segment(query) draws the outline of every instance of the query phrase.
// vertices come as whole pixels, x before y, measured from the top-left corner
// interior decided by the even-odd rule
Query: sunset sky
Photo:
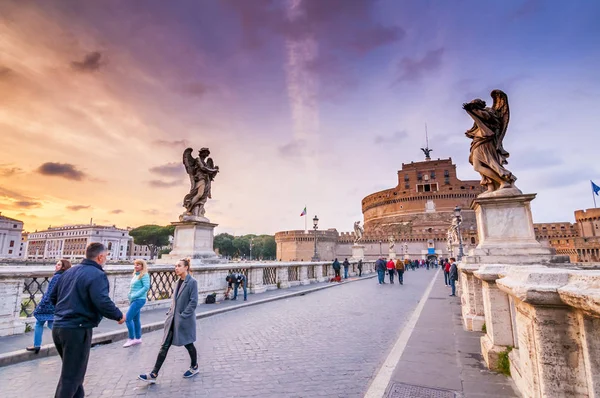
[[[473,124],[460,105],[479,96],[491,105],[490,90],[498,87],[508,93],[512,116],[504,146],[511,154],[508,167],[518,178],[517,185],[524,193],[539,193],[533,204],[534,222],[573,221],[573,210],[593,207],[589,179],[600,183],[600,5],[597,0],[557,1],[527,0],[484,1],[320,0],[221,0],[157,1],[0,0],[0,212],[23,221],[27,231],[65,224],[93,222],[124,227],[152,223],[166,224],[177,219],[190,184],[180,160],[185,147],[210,147],[212,157],[221,170],[214,182],[206,216],[219,225],[216,232],[264,233],[303,228],[302,210],[306,204],[310,218],[319,215],[320,227],[351,231],[353,222],[362,218],[360,200],[370,193],[395,186],[401,164],[422,159],[426,123],[434,158],[453,157],[461,179],[479,179],[468,162],[469,141],[463,133]]]

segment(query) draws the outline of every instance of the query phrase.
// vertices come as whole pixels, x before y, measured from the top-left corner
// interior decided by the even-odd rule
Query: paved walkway
[[[457,396],[468,398],[493,398],[516,397],[511,380],[503,375],[491,372],[487,369],[481,355],[480,342],[481,332],[468,332],[463,329],[459,297],[449,297],[450,289],[444,285],[443,273],[440,272],[434,283],[432,290],[392,376],[385,395],[390,398],[403,397],[420,397],[453,398]]]
[[[193,379],[182,379],[182,374],[190,364],[185,348],[172,347],[156,385],[147,385],[136,379],[137,374],[151,371],[163,333],[159,331],[144,334],[144,344],[125,349],[119,343],[97,346],[92,349],[85,384],[86,396],[215,397],[363,397],[384,363],[412,316],[436,271],[407,271],[404,285],[378,285],[375,279],[367,279],[333,288],[232,311],[198,320],[198,340],[196,344],[201,372]],[[484,371],[477,342],[478,335],[463,331],[458,318],[459,300],[450,298],[439,273],[435,284],[392,376],[386,395],[393,397],[445,397],[441,395],[397,395],[399,383],[458,391],[470,397],[511,397],[506,378]],[[49,357],[0,368],[0,398],[52,396],[60,373],[60,358]],[[487,395],[470,395],[475,387]],[[502,388],[502,394],[497,394],[491,387]]]

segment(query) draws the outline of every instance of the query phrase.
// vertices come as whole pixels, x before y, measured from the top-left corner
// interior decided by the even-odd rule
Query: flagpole
[[[309,233],[308,232],[307,227],[307,213],[308,215],[307,211],[306,211],[304,216],[305,218],[305,234]],[[305,208],[306,210],[306,205],[305,204]]]
[[[596,195],[594,188],[594,184],[593,181],[590,180],[591,185],[592,189],[592,193],[594,204],[594,208],[597,208],[596,201],[595,197]]]

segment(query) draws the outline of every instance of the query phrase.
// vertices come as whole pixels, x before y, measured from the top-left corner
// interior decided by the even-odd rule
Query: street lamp
[[[459,242],[459,246],[458,261],[462,261],[461,260],[464,254],[463,251],[462,237],[461,235],[460,226],[462,222],[461,212],[461,208],[457,205],[454,210],[454,216],[457,222],[457,233]]]
[[[317,236],[318,222],[319,220],[317,216],[315,214],[315,216],[313,219],[314,239],[314,255],[312,259],[312,261],[319,261],[319,257],[317,251]]]
[[[379,253],[381,258],[382,255],[382,242],[380,239],[379,244],[380,248]]]
[[[250,261],[252,261],[252,254],[253,242],[253,238],[251,238],[249,247],[250,251]]]

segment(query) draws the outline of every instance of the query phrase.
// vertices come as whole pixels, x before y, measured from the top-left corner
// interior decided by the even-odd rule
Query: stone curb
[[[234,306],[207,311],[196,315],[196,319],[200,319],[244,308],[284,299],[299,296],[318,291],[350,283],[375,278],[376,274],[338,283],[334,283],[327,285],[267,298],[249,302],[243,302],[238,305]],[[27,351],[24,349],[2,354],[0,354],[0,367],[11,365],[31,360],[54,356],[58,354],[54,344],[42,345],[38,354]],[[123,330],[118,330],[94,335],[92,339],[92,346],[104,344],[109,344],[117,341],[124,340],[128,337],[128,332],[125,327]],[[142,326],[142,331],[146,333],[162,329],[164,328],[164,321],[160,321],[147,324]]]

